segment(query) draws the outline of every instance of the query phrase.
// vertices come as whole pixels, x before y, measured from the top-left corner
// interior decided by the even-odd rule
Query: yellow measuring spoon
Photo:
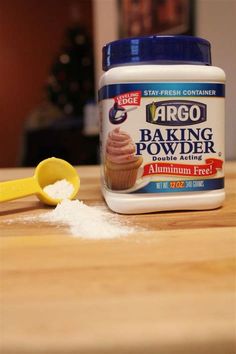
[[[72,194],[68,199],[73,199],[78,192],[80,185],[80,180],[78,175],[74,167],[64,160],[57,158],[52,157],[44,160],[39,163],[35,170],[35,173],[33,177],[26,178],[3,182],[0,183],[0,202],[7,201],[20,198],[31,195],[36,194],[39,199],[43,202],[49,205],[56,205],[61,201],[58,199],[54,199],[47,195],[43,190],[44,187],[50,184],[52,184],[59,180],[65,179],[73,185],[74,189]]]

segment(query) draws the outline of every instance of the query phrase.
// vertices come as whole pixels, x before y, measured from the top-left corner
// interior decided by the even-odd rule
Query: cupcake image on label
[[[118,127],[111,131],[108,135],[106,143],[104,170],[104,175],[106,184],[109,189],[114,190],[123,190],[128,189],[134,186],[136,182],[139,167],[141,166],[143,160],[141,156],[136,156],[136,151],[135,146],[130,136],[127,132],[123,131]]]

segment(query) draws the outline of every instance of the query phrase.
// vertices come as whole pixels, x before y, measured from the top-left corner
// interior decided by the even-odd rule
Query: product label
[[[102,87],[99,92],[99,98],[101,110],[101,156],[103,167],[103,176],[105,187],[109,190],[126,193],[157,193],[190,192],[220,189],[224,187],[224,107],[225,85],[216,83],[165,83],[147,83],[115,84]]]

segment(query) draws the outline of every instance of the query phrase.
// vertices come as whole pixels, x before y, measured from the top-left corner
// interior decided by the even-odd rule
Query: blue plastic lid
[[[177,36],[155,35],[149,36],[123,39],[111,42],[103,47],[103,70],[106,71],[113,67],[133,64],[186,64],[211,65],[211,48],[210,43],[206,40],[198,37],[178,35]]]

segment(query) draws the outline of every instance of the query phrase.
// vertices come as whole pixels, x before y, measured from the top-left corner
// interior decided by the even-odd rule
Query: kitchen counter
[[[72,237],[66,227],[57,227],[47,224],[23,222],[22,217],[41,213],[49,208],[44,206],[33,196],[1,204],[0,261],[0,354],[94,354],[129,354],[236,354],[236,280],[235,276],[236,234],[236,163],[231,162],[226,165],[226,184],[227,198],[223,207],[212,211],[184,212],[166,212],[153,214],[120,216],[121,220],[142,227],[142,231],[123,238],[108,240],[88,240]],[[78,168],[81,179],[79,198],[89,205],[104,205],[99,189],[99,168],[95,166]],[[33,169],[0,169],[1,180],[25,177],[33,174]]]

